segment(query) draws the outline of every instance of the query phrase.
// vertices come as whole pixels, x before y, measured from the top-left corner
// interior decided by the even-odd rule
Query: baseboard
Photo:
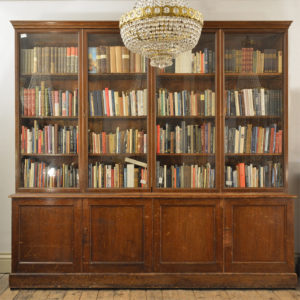
[[[9,253],[0,253],[0,273],[10,273],[11,271],[11,254]]]

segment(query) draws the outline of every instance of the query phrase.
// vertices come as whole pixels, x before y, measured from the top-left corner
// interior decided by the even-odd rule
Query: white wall
[[[11,251],[11,207],[8,195],[14,192],[14,80],[14,32],[9,20],[117,20],[122,13],[130,9],[135,1],[118,1],[114,0],[106,1],[101,0],[91,1],[0,1],[0,112],[0,164],[1,168],[0,177],[0,253],[7,253]],[[290,192],[298,194],[300,199],[300,138],[297,134],[300,130],[300,83],[299,79],[300,61],[300,1],[296,0],[203,0],[199,1],[190,1],[191,6],[201,10],[206,20],[293,20],[289,35],[289,110],[289,180]],[[296,251],[300,252],[300,206],[296,204]]]

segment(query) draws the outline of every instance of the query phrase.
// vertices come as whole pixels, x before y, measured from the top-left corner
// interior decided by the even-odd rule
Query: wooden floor
[[[100,299],[111,300],[130,300],[161,300],[214,300],[228,299],[241,300],[291,300],[300,299],[300,284],[296,290],[124,290],[50,290],[10,290],[8,287],[8,274],[0,274],[0,299],[3,300],[29,300],[33,299],[38,300],[50,299],[79,300],[96,300]]]

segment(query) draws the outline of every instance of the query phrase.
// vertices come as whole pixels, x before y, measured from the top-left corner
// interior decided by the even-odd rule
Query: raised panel
[[[134,262],[139,263],[143,261],[143,226],[144,210],[143,206],[138,206],[134,207],[130,206],[124,206],[120,207],[114,206],[104,206],[94,205],[90,207],[90,222],[91,230],[90,234],[91,242],[91,261],[96,262]]]
[[[270,199],[248,200],[244,199],[239,201],[234,200],[226,202],[225,232],[228,239],[225,248],[226,271],[239,272],[284,272],[288,271],[292,272],[294,263],[292,259],[293,247],[293,227],[292,223],[293,209],[292,201]]]
[[[221,266],[221,229],[222,225],[221,220],[221,214],[218,201],[211,200],[205,201],[198,200],[194,201],[186,200],[179,201],[169,200],[162,201],[157,200],[155,206],[155,268],[159,271],[174,271],[191,272],[214,271],[218,270]]]
[[[84,270],[94,272],[113,272],[128,271],[132,272],[149,270],[151,262],[151,242],[152,232],[151,227],[152,221],[151,216],[152,212],[151,207],[151,200],[127,200],[109,199],[111,200],[102,199],[98,201],[89,199],[84,202],[84,227],[86,234],[84,249]]]
[[[20,250],[19,254],[20,262],[72,262],[73,258],[73,251],[74,233],[73,229],[74,219],[74,214],[73,207],[69,206],[59,206],[55,205],[51,206],[31,206],[25,205],[20,207],[20,234],[19,238]]]
[[[242,262],[266,262],[285,261],[286,255],[286,247],[284,242],[286,234],[286,206],[252,205],[254,206],[238,206],[233,208],[233,261]]]
[[[81,215],[81,199],[76,200],[62,199],[35,199],[33,200],[13,199],[13,272],[72,272],[79,271],[81,267],[80,259],[81,249],[81,231],[80,227]]]

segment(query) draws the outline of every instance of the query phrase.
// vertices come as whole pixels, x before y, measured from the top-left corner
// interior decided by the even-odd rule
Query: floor
[[[54,299],[75,300],[96,300],[100,299],[111,300],[145,300],[206,300],[219,300],[223,299],[246,300],[291,300],[300,299],[300,283],[296,290],[10,290],[8,287],[8,274],[0,274],[0,300],[34,300]]]

